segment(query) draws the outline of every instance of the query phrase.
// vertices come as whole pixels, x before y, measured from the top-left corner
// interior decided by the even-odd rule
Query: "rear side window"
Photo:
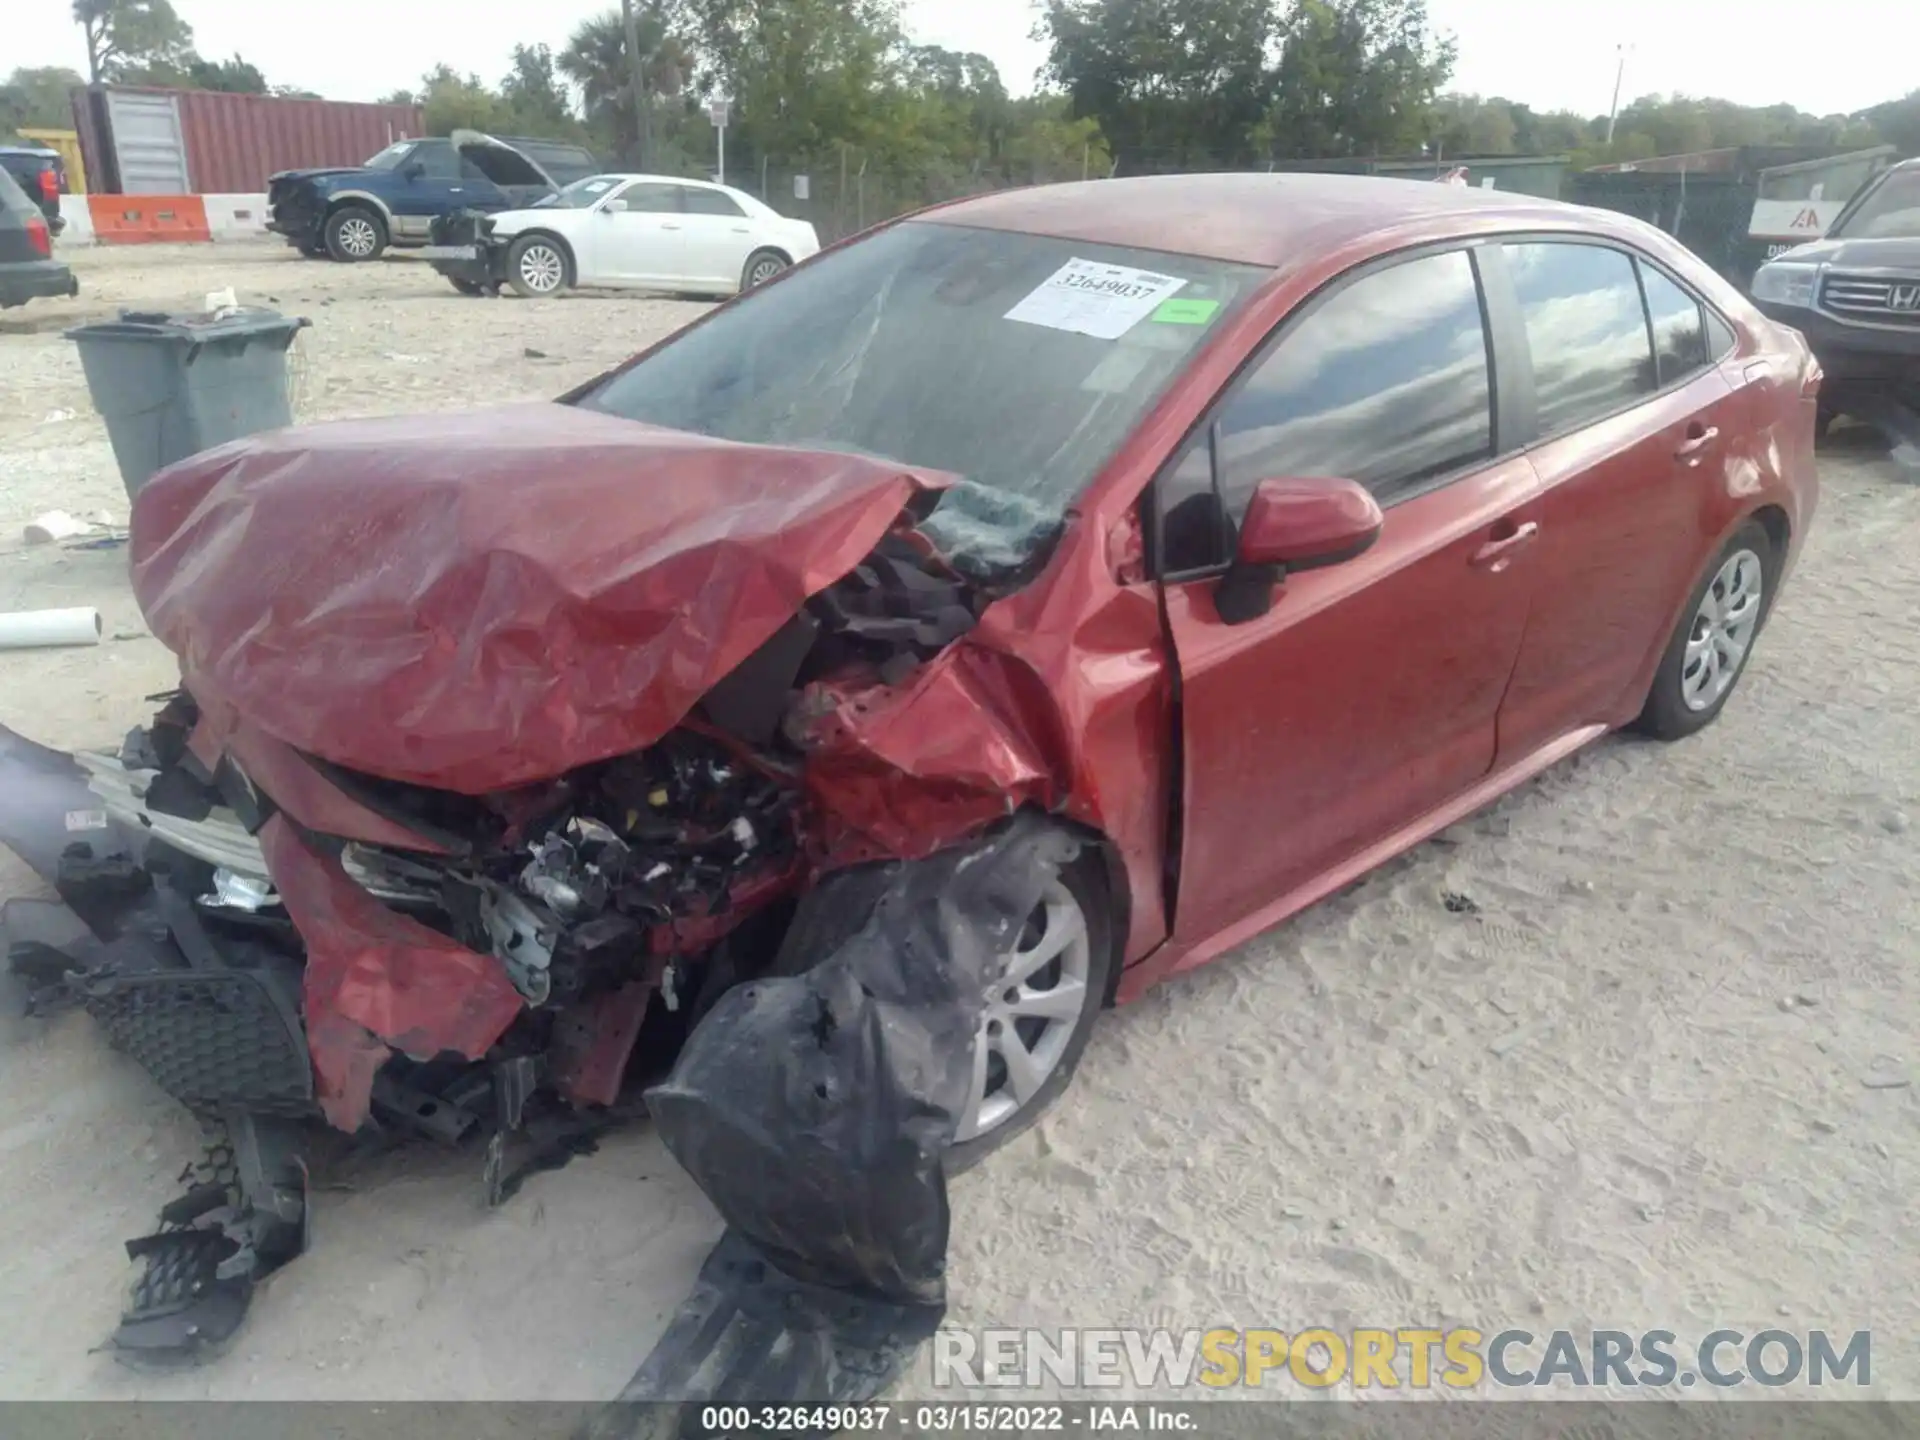
[[[1595,421],[1660,388],[1634,263],[1624,252],[1586,243],[1542,242],[1504,246],[1519,299],[1532,360],[1541,434],[1549,435]]]
[[[1201,568],[1227,559],[1236,525],[1259,482],[1271,478],[1339,477],[1361,482],[1384,504],[1493,454],[1492,384],[1481,302],[1474,267],[1466,252],[1457,251],[1414,259],[1366,274],[1339,289],[1288,329],[1216,415],[1218,455],[1203,432],[1162,480],[1162,572]],[[1218,463],[1221,502],[1213,501],[1210,471]]]
[[[745,212],[731,197],[720,191],[685,186],[682,193],[687,213],[735,217],[744,217]]]
[[[1699,300],[1653,267],[1643,264],[1639,267],[1651,326],[1660,386],[1668,385],[1706,367],[1710,360],[1704,308]]]

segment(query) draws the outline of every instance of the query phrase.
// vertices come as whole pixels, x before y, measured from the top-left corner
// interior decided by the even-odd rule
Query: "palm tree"
[[[559,70],[582,89],[583,107],[590,123],[605,123],[611,129],[623,156],[641,150],[642,133],[632,95],[631,68],[628,62],[624,24],[619,10],[609,10],[582,22],[573,33],[566,49],[556,58]],[[654,96],[676,96],[682,88],[687,67],[686,49],[668,30],[656,7],[647,7],[638,18],[644,101],[650,113]],[[651,157],[640,153],[637,160],[644,167]]]

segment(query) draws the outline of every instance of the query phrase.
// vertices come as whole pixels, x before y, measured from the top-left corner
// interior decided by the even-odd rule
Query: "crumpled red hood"
[[[203,708],[228,707],[273,736],[345,767],[472,795],[542,779],[653,743],[818,591],[848,573],[901,518],[908,500],[940,479],[860,457],[733,444],[544,402],[469,413],[353,421],[270,433],[213,449],[160,473],[141,491],[132,513],[132,587],[154,633],[180,657],[183,677]]]

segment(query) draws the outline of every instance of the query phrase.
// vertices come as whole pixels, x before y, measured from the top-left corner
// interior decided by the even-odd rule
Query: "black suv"
[[[1828,376],[1820,397],[1823,420],[1841,412],[1866,420],[1912,444],[1920,445],[1920,158],[1893,166],[1861,190],[1837,217],[1824,239],[1789,250],[1755,272],[1752,299],[1772,318],[1802,331]]]
[[[50,227],[46,218],[4,167],[0,167],[0,309],[21,305],[31,298],[78,295],[78,285],[70,269],[52,259]]]
[[[0,169],[10,174],[19,186],[39,207],[46,218],[51,234],[57,237],[66,226],[60,211],[60,197],[67,189],[64,163],[56,150],[32,146],[0,145]]]

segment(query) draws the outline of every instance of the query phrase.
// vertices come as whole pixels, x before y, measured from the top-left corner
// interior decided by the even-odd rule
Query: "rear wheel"
[[[1693,594],[1670,641],[1637,726],[1658,739],[1673,740],[1696,733],[1717,718],[1744,671],[1756,637],[1765,620],[1779,566],[1770,535],[1758,521],[1746,522],[1715,558]]]
[[[545,236],[534,235],[518,239],[509,251],[507,271],[509,281],[518,294],[528,298],[547,298],[558,294],[571,283],[571,261],[559,242]]]
[[[773,250],[761,250],[755,252],[749,257],[743,270],[741,289],[747,290],[765,283],[789,267],[791,263],[784,254]]]
[[[379,215],[364,206],[346,205],[333,212],[327,219],[324,232],[327,253],[337,262],[356,263],[377,259],[384,251],[388,242],[385,226]]]

